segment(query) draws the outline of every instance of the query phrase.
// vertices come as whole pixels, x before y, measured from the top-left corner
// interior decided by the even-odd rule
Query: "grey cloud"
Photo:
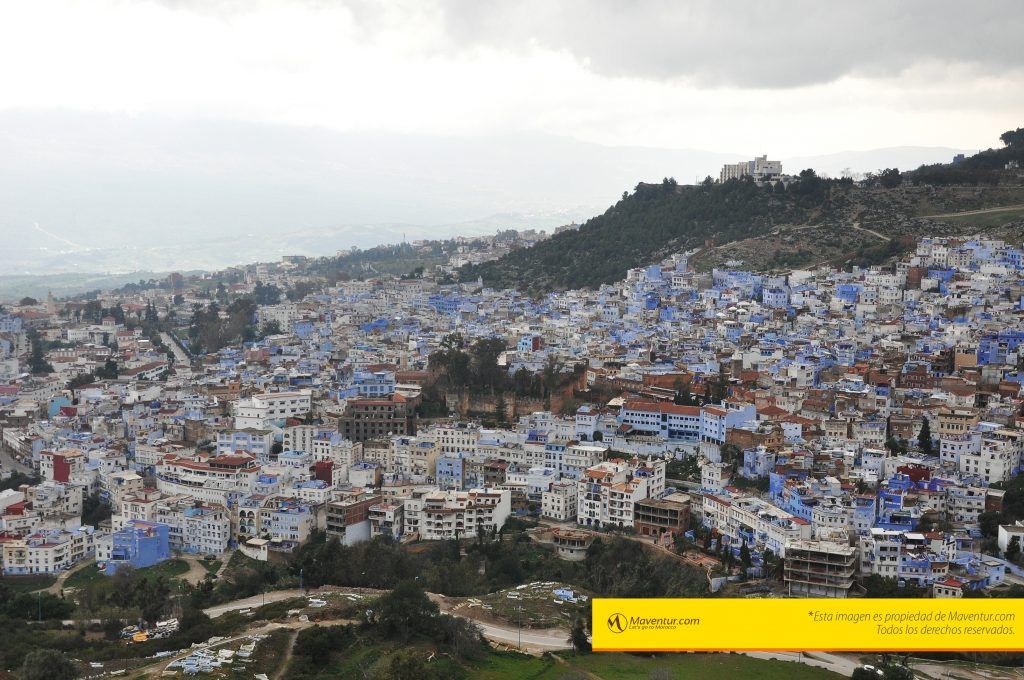
[[[484,46],[523,52],[533,45],[565,51],[587,61],[590,69],[603,75],[663,80],[688,79],[703,87],[731,85],[747,88],[785,88],[829,82],[846,75],[891,77],[924,60],[973,67],[990,76],[1024,68],[1024,13],[1018,0],[861,0],[852,3],[827,0],[549,0],[393,0],[288,0],[287,5],[316,10],[344,7],[362,39],[370,41],[383,29],[433,30],[421,24],[425,15],[438,19],[444,33],[437,37],[436,52],[452,54]],[[273,0],[156,0],[167,7],[225,17],[278,4]]]
[[[661,79],[690,78],[702,86],[727,85],[760,88],[785,88],[831,81],[849,74],[877,77],[893,76],[924,60],[973,66],[990,75],[1024,67],[1020,38],[1024,33],[1024,13],[1014,0],[973,0],[969,2],[942,0],[866,0],[859,2],[785,1],[735,2],[644,0],[623,3],[612,0],[523,0],[506,3],[482,3],[471,0],[442,0],[441,8],[451,43],[456,46],[492,45],[517,50],[533,43],[547,48],[564,49],[589,62],[590,68],[605,75]]]

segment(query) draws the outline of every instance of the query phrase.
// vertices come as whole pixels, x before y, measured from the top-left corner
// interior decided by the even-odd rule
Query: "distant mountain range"
[[[0,234],[3,238],[5,270],[10,274],[103,273],[208,269],[276,258],[283,254],[326,255],[343,248],[418,239],[489,233],[506,228],[551,228],[599,213],[638,183],[673,175],[683,184],[717,172],[721,164],[779,150],[754,150],[744,153],[604,146],[536,133],[476,139],[374,134],[346,134],[320,129],[225,122],[62,112],[0,112]],[[895,165],[905,167],[950,160],[957,149],[902,147],[801,158],[782,158],[787,171],[808,167],[837,176],[846,167],[863,172]]]

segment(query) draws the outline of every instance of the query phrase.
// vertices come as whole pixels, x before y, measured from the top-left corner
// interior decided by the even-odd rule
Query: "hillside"
[[[699,271],[730,264],[754,270],[766,270],[789,267],[808,267],[824,264],[839,266],[879,264],[911,247],[922,236],[962,236],[978,234],[1018,241],[1024,238],[1024,186],[909,186],[890,188],[853,187],[847,194],[848,203],[843,210],[824,215],[811,223],[802,225],[784,225],[766,235],[757,235],[702,250],[690,260]]]
[[[529,248],[514,251],[494,261],[462,268],[463,281],[482,277],[486,284],[497,288],[515,286],[534,293],[578,287],[594,287],[622,279],[628,269],[651,264],[675,252],[698,250],[692,261],[699,270],[728,264],[756,270],[814,266],[819,264],[866,265],[882,262],[911,246],[922,235],[956,235],[983,232],[1015,238],[1024,236],[1021,211],[1009,210],[962,217],[955,213],[1024,205],[1024,186],[1019,172],[1002,168],[1009,161],[1024,157],[1024,143],[1019,130],[1003,134],[1005,149],[984,151],[956,165],[933,165],[902,173],[895,169],[869,176],[865,182],[822,179],[807,169],[787,189],[757,186],[751,181],[732,180],[721,184],[708,181],[696,186],[678,186],[670,179],[658,185],[642,184],[602,214],[587,221],[576,231],[564,232]]]
[[[643,265],[672,253],[702,247],[708,240],[718,244],[769,234],[780,225],[804,224],[846,208],[852,182],[820,179],[809,171],[802,181],[781,192],[755,186],[752,182],[733,181],[722,184],[708,182],[695,186],[680,186],[668,179],[657,185],[641,184],[602,214],[587,221],[578,230],[564,232],[529,248],[515,251],[497,260],[463,268],[460,273],[465,281],[482,276],[486,284],[497,287],[515,287],[535,291],[595,286],[621,279],[629,268]]]

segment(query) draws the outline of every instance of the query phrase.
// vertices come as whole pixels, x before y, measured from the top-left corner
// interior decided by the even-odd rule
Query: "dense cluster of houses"
[[[540,299],[475,283],[445,285],[425,277],[348,280],[257,309],[252,323],[275,333],[189,358],[187,336],[152,332],[152,320],[187,319],[195,305],[209,305],[213,280],[225,297],[251,294],[257,282],[285,290],[314,281],[301,258],[235,269],[198,279],[99,295],[104,310],[117,306],[122,317],[90,318],[84,302],[53,301],[9,307],[0,316],[0,416],[4,475],[32,471],[42,480],[0,492],[0,542],[4,575],[57,573],[91,556],[110,574],[121,565],[150,566],[178,552],[207,555],[238,549],[258,559],[294,549],[318,529],[348,544],[383,535],[397,541],[450,539],[498,530],[513,514],[530,514],[559,527],[553,537],[560,556],[581,558],[594,532],[625,529],[663,543],[680,536],[709,535],[714,550],[749,554],[748,574],[765,573],[770,558],[781,560],[786,591],[794,595],[848,597],[872,574],[950,597],[1024,578],[1016,562],[1024,524],[1003,524],[995,537],[982,533],[983,519],[1003,510],[1003,484],[1020,472],[1024,447],[1020,365],[1024,364],[1024,250],[997,240],[931,238],[893,267],[840,271],[827,268],[766,274],[734,270],[692,271],[685,254],[630,273],[618,284],[550,294]],[[494,336],[506,340],[497,365],[510,375],[561,371],[561,393],[548,403],[491,401],[491,427],[464,416],[429,417],[423,405],[436,397],[439,368],[429,358],[455,333],[467,343]],[[83,506],[96,498],[113,511],[110,520],[83,525]],[[49,373],[30,372],[31,335],[44,344]],[[669,461],[694,462],[695,476],[674,480],[667,472]],[[117,377],[94,378],[113,363]]]

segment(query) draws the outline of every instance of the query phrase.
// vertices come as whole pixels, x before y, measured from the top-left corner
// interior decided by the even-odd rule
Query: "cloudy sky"
[[[374,130],[459,135],[535,129],[604,144],[717,149],[770,148],[793,155],[896,145],[982,146],[992,144],[992,131],[1018,123],[1024,107],[1024,13],[1017,2],[919,0],[836,3],[761,0],[757,2],[525,0],[498,3],[461,0],[263,2],[256,0],[34,2],[5,3],[0,28],[0,106],[203,116],[328,127],[346,131]]]
[[[1024,15],[1017,1],[876,0],[840,3],[814,1],[524,0],[277,1],[246,0],[84,1],[33,0],[0,5],[0,118],[26,172],[23,197],[0,199],[0,231],[41,218],[49,231],[67,237],[67,229],[154,219],[138,201],[127,214],[103,198],[110,212],[99,216],[94,205],[72,205],[77,227],[35,197],[48,191],[42,176],[57,166],[71,195],[77,185],[74,172],[90,175],[80,157],[110,156],[133,172],[152,159],[187,169],[203,163],[263,168],[262,177],[282,171],[265,157],[251,158],[261,145],[254,129],[318,130],[331,135],[477,140],[559,137],[596,145],[699,150],[789,158],[894,146],[938,146],[972,150],[997,145],[999,132],[1024,124]],[[152,130],[215,124],[222,133],[214,161],[198,145],[178,154],[170,136]],[[296,218],[305,227],[366,220],[363,211]],[[179,223],[228,228],[222,213],[170,214]],[[424,220],[462,219],[486,214],[490,204],[429,213]],[[318,175],[341,160],[319,157],[309,160]],[[416,221],[407,212],[384,213],[379,221]],[[234,123],[241,131],[235,149],[223,146]],[[135,130],[121,141],[115,131],[141,125],[153,135]],[[515,197],[504,196],[490,211],[506,210]],[[97,127],[107,127],[102,138],[78,132]],[[587,201],[573,194],[566,207]]]

